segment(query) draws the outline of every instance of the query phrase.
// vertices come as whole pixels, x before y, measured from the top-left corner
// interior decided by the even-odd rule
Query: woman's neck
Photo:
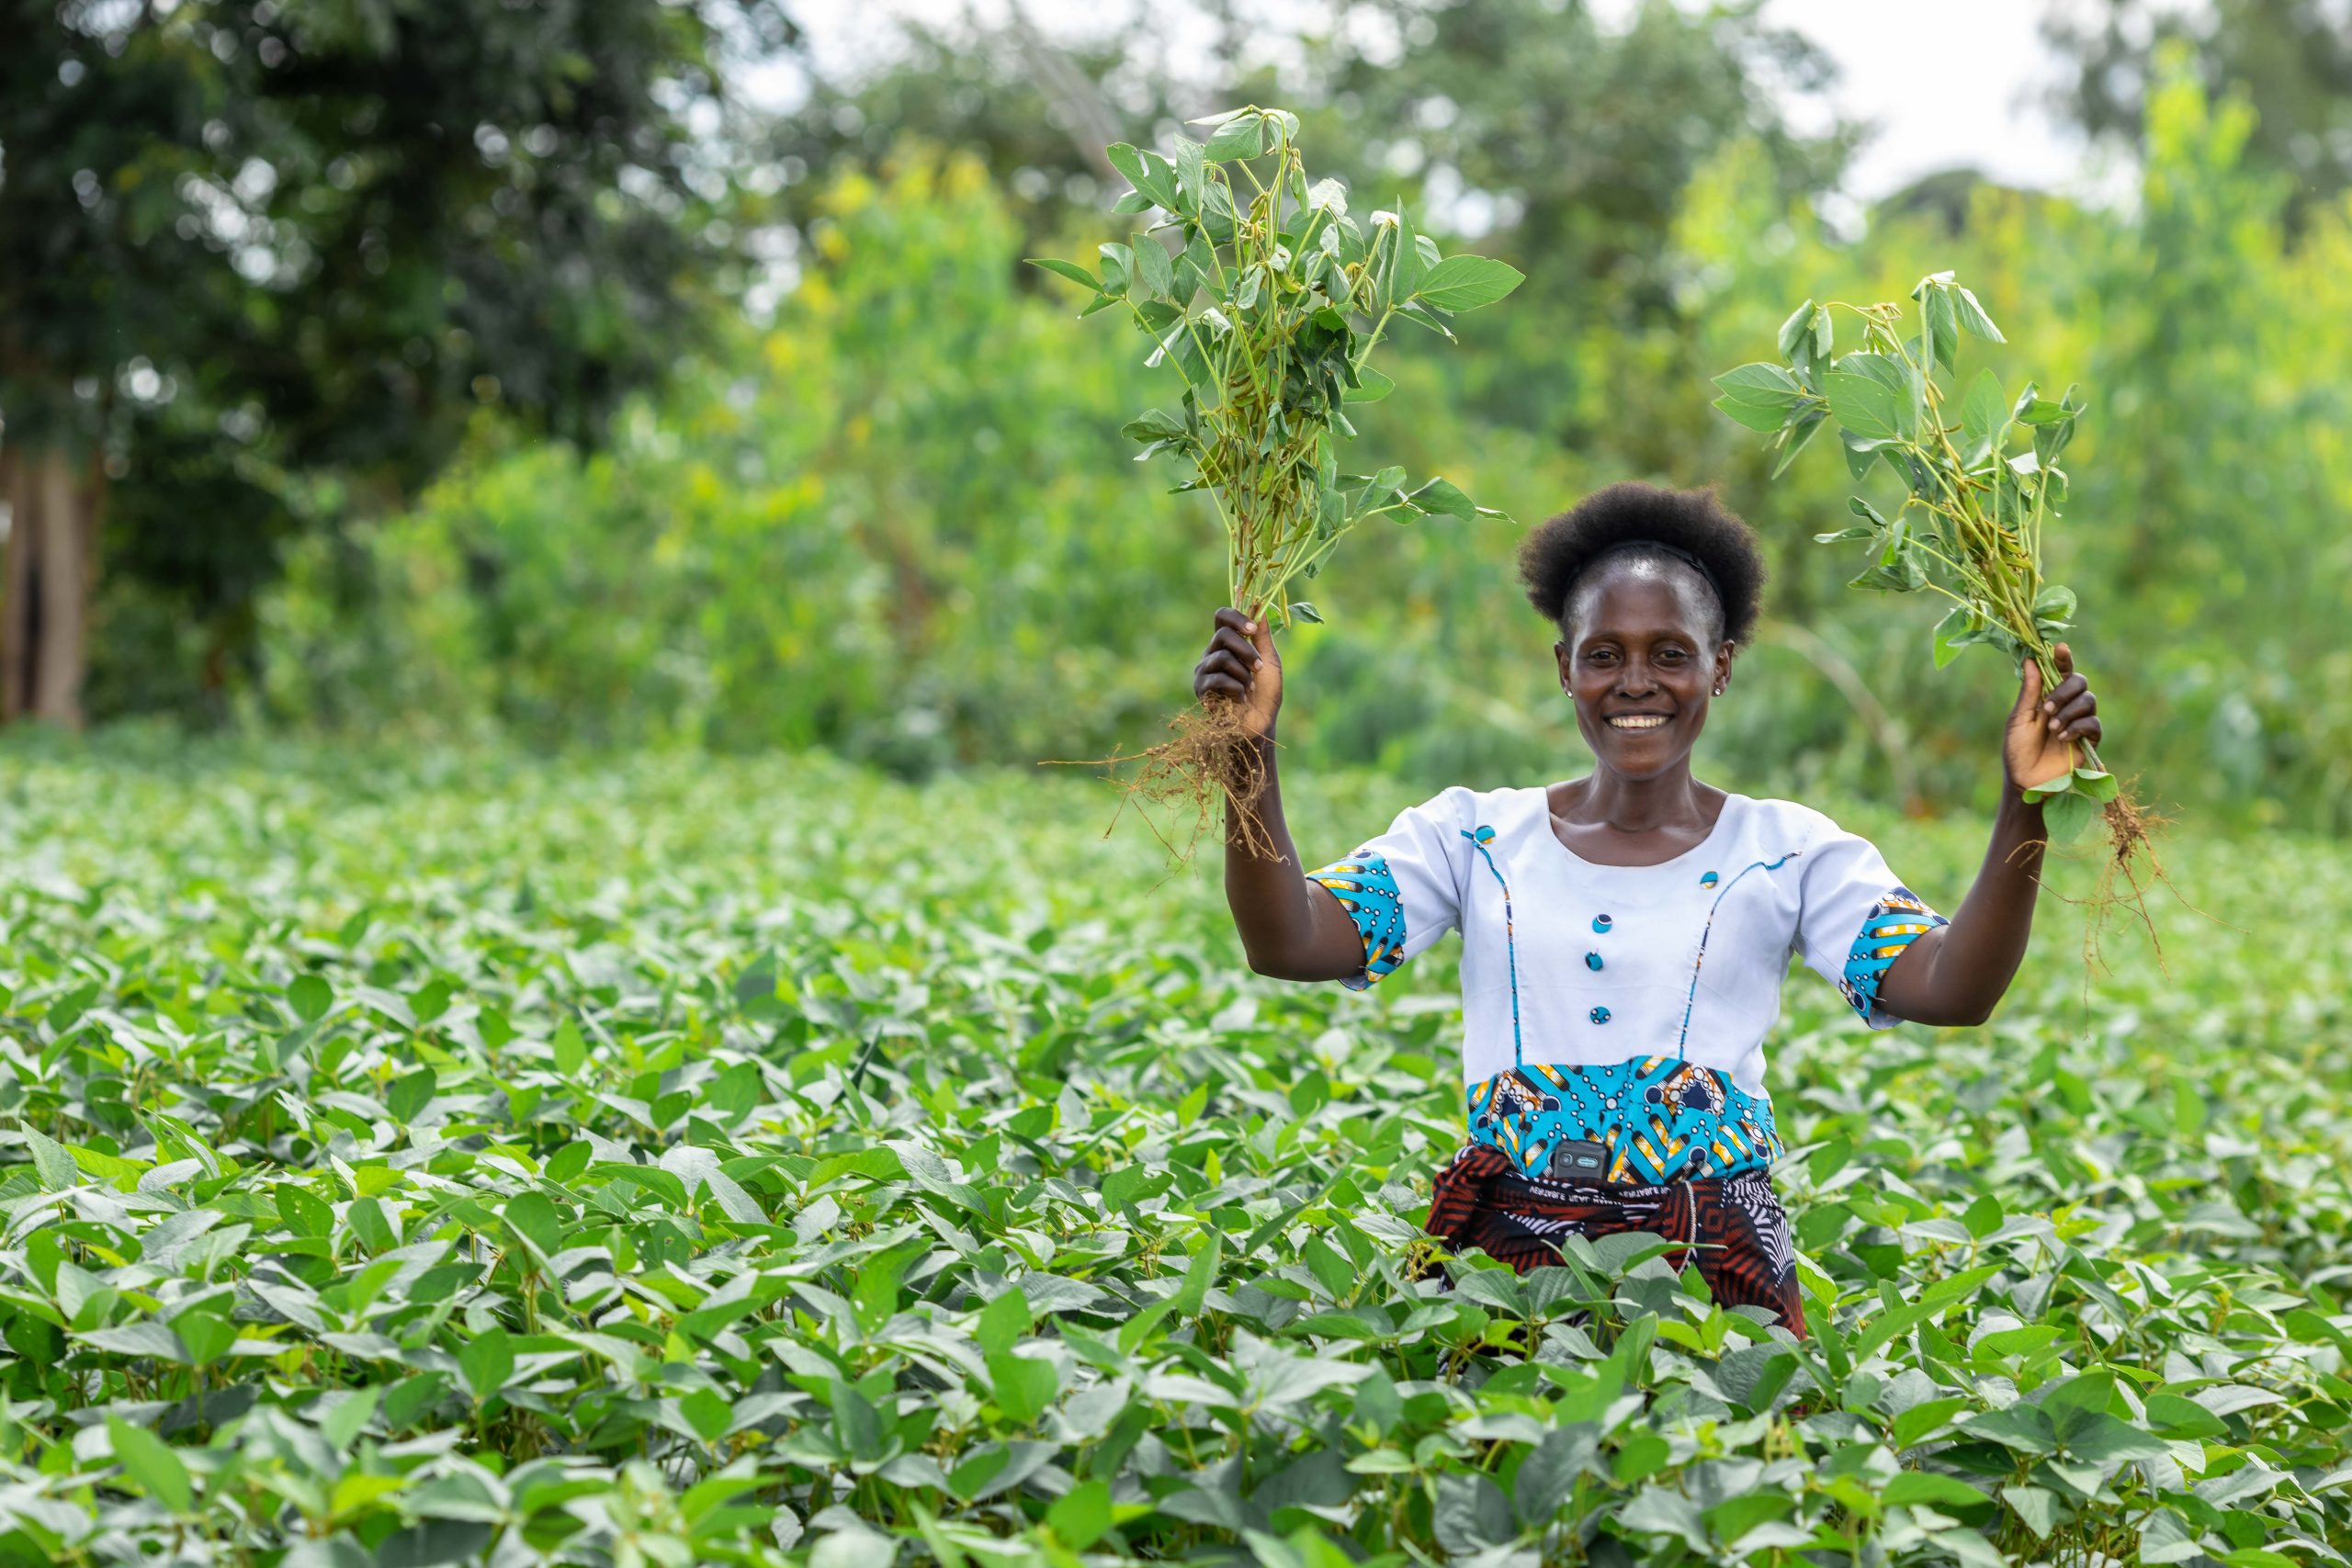
[[[1588,778],[1566,785],[1558,815],[1575,826],[1604,828],[1630,835],[1708,826],[1718,809],[1714,798],[1721,793],[1695,782],[1686,763],[1665,774],[1645,779],[1627,778],[1599,767]]]

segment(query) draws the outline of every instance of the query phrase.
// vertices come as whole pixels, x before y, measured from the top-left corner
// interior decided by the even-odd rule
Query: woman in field
[[[1767,1090],[1764,1049],[1792,952],[1838,988],[1868,1026],[1980,1024],[2003,996],[2027,947],[2044,844],[2042,813],[2020,791],[2071,766],[2074,743],[2101,739],[2095,700],[2063,644],[2054,651],[2063,682],[2047,695],[2030,661],[2003,739],[2004,788],[1982,869],[1949,920],[1904,886],[1873,845],[1803,804],[1732,794],[1693,778],[1690,753],[1758,615],[1764,569],[1750,529],[1711,494],[1627,483],[1608,488],[1530,534],[1519,559],[1531,602],[1558,633],[1553,653],[1594,766],[1586,777],[1525,787],[1452,788],[1399,814],[1387,830],[1302,878],[1282,808],[1273,743],[1282,697],[1281,664],[1268,629],[1227,608],[1194,675],[1196,695],[1237,702],[1266,769],[1258,810],[1277,858],[1253,854],[1229,820],[1225,869],[1227,900],[1253,971],[1279,977],[1368,988],[1452,930],[1462,933],[1465,1145],[1438,1177],[1429,1227],[1458,1251],[1476,1247],[1521,1270],[1555,1260],[1562,1237],[1643,1231],[1696,1244],[1696,1263],[1719,1303],[1763,1306],[1804,1333],[1788,1224],[1769,1177],[1784,1146]]]

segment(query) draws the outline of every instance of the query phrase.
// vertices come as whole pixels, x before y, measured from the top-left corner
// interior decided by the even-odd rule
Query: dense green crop
[[[2183,842],[2174,869],[2187,894],[2228,920],[2173,943],[2173,976],[2126,969],[2086,1002],[2060,904],[2003,1019],[1986,1030],[1864,1035],[1826,986],[1796,976],[1774,1066],[1814,1342],[1717,1309],[1635,1246],[1589,1249],[1528,1279],[1471,1267],[1453,1294],[1405,1278],[1429,1173],[1459,1137],[1451,949],[1434,950],[1369,998],[1247,976],[1206,877],[1168,880],[1148,848],[1070,829],[1083,784],[957,780],[916,792],[817,762],[647,762],[580,773],[432,755],[381,766],[312,755],[142,761],[120,750],[93,758],[0,757],[0,1560],[94,1562],[1097,1562],[1216,1555],[1289,1565],[1415,1555],[1492,1562],[2143,1560],[2300,1566],[2352,1549],[2347,1030],[2336,956],[2352,861],[2316,841]],[[1957,893],[1980,830],[1860,821],[1923,892]],[[1345,843],[1399,803],[1395,787],[1365,780],[1296,793],[1302,842]]]

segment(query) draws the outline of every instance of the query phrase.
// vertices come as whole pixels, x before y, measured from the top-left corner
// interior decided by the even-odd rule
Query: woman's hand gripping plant
[[[1821,544],[1870,540],[1874,559],[1851,586],[1902,592],[1928,590],[1952,602],[1933,633],[1933,661],[1941,669],[1969,644],[1991,644],[2016,663],[2038,666],[2041,691],[2055,691],[2062,678],[2056,636],[2073,624],[2076,594],[2044,579],[2043,532],[2067,498],[2067,472],[2058,465],[2085,408],[2073,389],[2052,401],[2030,382],[2012,399],[1993,369],[1979,369],[1954,407],[1942,378],[1954,381],[1962,332],[1996,344],[2006,340],[1973,294],[1946,271],[1923,279],[1912,293],[1919,325],[1907,334],[1903,302],[1801,304],[1779,333],[1781,363],[1747,363],[1714,379],[1723,393],[1713,405],[1737,423],[1774,437],[1776,478],[1825,426],[1835,424],[1849,474],[1859,483],[1880,463],[1894,472],[1908,494],[1890,519],[1860,494],[1849,499],[1857,525],[1815,536]],[[2162,877],[2150,843],[2151,816],[2123,793],[2086,740],[2074,758],[2061,753],[2050,777],[2020,781],[2026,800],[2041,802],[2050,838],[2064,844],[2103,816],[2111,852],[2099,901],[2109,903],[2120,876],[2137,908],[2145,874]],[[1833,358],[1835,311],[1858,321],[1862,340],[1856,351]]]
[[[1376,212],[1359,225],[1337,181],[1309,182],[1296,143],[1298,118],[1287,111],[1250,107],[1194,123],[1214,127],[1206,143],[1179,137],[1172,159],[1122,143],[1107,148],[1109,161],[1135,187],[1113,210],[1155,215],[1144,233],[1099,246],[1099,272],[1065,260],[1035,263],[1093,291],[1083,314],[1119,308],[1153,343],[1148,364],[1173,366],[1184,386],[1177,410],[1150,409],[1123,432],[1185,471],[1178,491],[1206,491],[1227,535],[1228,604],[1273,626],[1322,617],[1291,595],[1320,570],[1342,536],[1373,517],[1499,516],[1441,477],[1409,489],[1402,468],[1343,472],[1337,443],[1356,434],[1345,407],[1379,400],[1393,384],[1367,363],[1395,321],[1407,321],[1453,340],[1448,319],[1508,296],[1523,276],[1503,262],[1465,254],[1446,256],[1400,212]],[[1141,764],[1124,787],[1132,797],[1194,809],[1196,840],[1220,794],[1231,801],[1245,841],[1255,852],[1273,852],[1252,807],[1263,783],[1263,761],[1236,702],[1220,699],[1178,716],[1173,739],[1137,755],[1106,760]]]

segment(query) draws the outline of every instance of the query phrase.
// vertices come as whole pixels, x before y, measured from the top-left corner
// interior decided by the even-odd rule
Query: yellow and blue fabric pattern
[[[1406,934],[1400,890],[1385,857],[1376,852],[1362,852],[1310,872],[1308,878],[1332,891],[1352,919],[1363,941],[1365,957],[1363,973],[1340,982],[1348,988],[1363,991],[1392,972],[1402,963]]]
[[[1601,1145],[1605,1182],[1655,1185],[1687,1178],[1719,1177],[1765,1169],[1784,1152],[1768,1096],[1747,1094],[1724,1073],[1670,1055],[1654,1055],[1605,1066],[1529,1065],[1470,1086],[1465,1095],[1470,1138],[1505,1154],[1524,1174],[1542,1177],[1561,1144],[1583,1142]]]
[[[1887,969],[1917,938],[1932,929],[1950,923],[1905,887],[1896,886],[1882,897],[1866,916],[1843,968],[1838,989],[1863,1020],[1870,1020],[1877,1004],[1879,987]]]

